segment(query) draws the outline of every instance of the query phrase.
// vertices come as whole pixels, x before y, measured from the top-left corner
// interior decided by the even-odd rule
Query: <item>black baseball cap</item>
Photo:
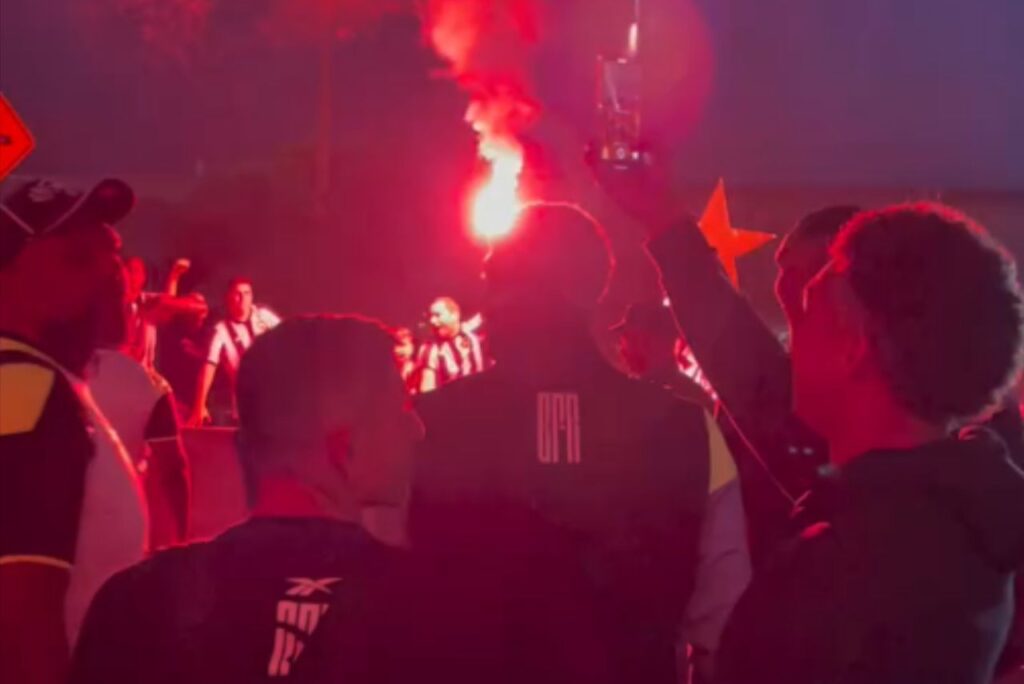
[[[117,179],[104,179],[87,192],[71,190],[51,180],[33,179],[24,183],[5,196],[0,203],[0,268],[14,259],[24,246],[34,239],[96,224],[114,225],[131,211],[135,200],[134,192],[124,181]]]

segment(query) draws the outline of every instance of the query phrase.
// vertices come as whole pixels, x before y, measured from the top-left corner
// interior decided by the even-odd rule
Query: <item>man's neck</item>
[[[351,500],[341,500],[337,497],[329,496],[319,488],[293,478],[283,477],[268,477],[259,484],[252,513],[256,517],[290,517],[323,518],[359,524],[360,519],[360,507]]]
[[[522,329],[539,331],[513,335],[506,339],[493,338],[492,346],[498,366],[509,370],[522,380],[536,382],[557,382],[561,379],[573,377],[578,374],[580,369],[593,369],[595,364],[605,362],[590,331],[584,323],[566,321],[561,324],[534,328],[526,327]]]
[[[17,336],[22,339],[35,345],[40,343],[42,336],[42,326],[31,316],[29,311],[22,310],[19,306],[0,306],[0,330]]]
[[[828,439],[831,463],[842,466],[864,454],[874,451],[897,450],[909,450],[937,440],[947,435],[945,429],[921,421],[890,401],[878,400],[872,402],[857,402],[856,407],[850,410]]]

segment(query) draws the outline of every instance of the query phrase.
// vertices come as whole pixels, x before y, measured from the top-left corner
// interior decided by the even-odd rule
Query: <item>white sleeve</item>
[[[265,307],[260,307],[259,311],[260,315],[268,330],[273,328],[280,324],[281,320],[280,316],[270,309]]]
[[[206,356],[206,362],[215,366],[219,364],[226,341],[226,332],[223,325],[219,324],[215,327],[209,343]]]
[[[731,611],[751,580],[751,567],[740,484],[735,478],[709,494],[705,516],[702,526],[698,549],[698,560],[694,591],[686,611],[683,628],[683,638],[697,650],[706,653],[714,653]]]

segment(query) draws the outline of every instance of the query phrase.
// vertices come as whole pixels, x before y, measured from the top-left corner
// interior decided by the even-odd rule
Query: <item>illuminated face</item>
[[[234,284],[229,290],[226,299],[226,307],[230,319],[237,322],[245,322],[249,320],[252,314],[253,302],[253,290],[251,284],[244,282]]]
[[[778,273],[775,284],[776,297],[788,320],[792,321],[798,318],[802,311],[804,290],[808,284],[828,262],[830,237],[816,237],[804,238],[789,236],[783,242],[776,255]]]
[[[429,323],[435,334],[441,339],[450,339],[459,334],[461,324],[459,312],[447,302],[443,300],[437,300],[431,306],[429,310]]]
[[[147,278],[146,268],[144,262],[139,257],[133,257],[128,259],[125,263],[127,274],[127,286],[129,299],[135,299],[143,290],[145,286]]]
[[[807,286],[801,311],[789,321],[792,332],[792,372],[794,407],[798,416],[813,429],[827,439],[834,431],[834,427],[847,420],[844,399],[848,394],[866,350],[862,329],[858,322],[859,308],[842,275],[836,273],[833,266],[829,265]]]
[[[120,257],[120,239],[116,231],[104,225],[90,225],[61,234],[30,242],[5,269],[5,283],[0,286],[0,295],[22,297],[31,302],[41,324],[41,342],[49,353],[74,371],[81,368],[97,347],[120,344],[125,334],[125,273]]]

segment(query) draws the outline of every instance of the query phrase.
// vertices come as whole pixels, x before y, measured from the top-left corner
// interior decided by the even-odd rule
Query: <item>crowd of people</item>
[[[733,287],[693,218],[651,219],[647,250],[664,292],[633,305],[617,327],[622,368],[610,363],[593,337],[595,314],[615,273],[615,258],[603,226],[572,205],[531,205],[486,261],[482,315],[466,319],[450,297],[429,306],[427,339],[356,314],[281,318],[254,302],[253,282],[238,277],[227,288],[224,319],[209,326],[206,349],[195,338],[209,314],[205,299],[177,292],[188,262],[177,261],[162,292],[146,292],[144,265],[122,257],[116,225],[131,209],[134,193],[121,181],[107,179],[87,193],[36,180],[14,189],[0,202],[0,681],[24,683],[445,682],[985,684],[1022,666],[1014,584],[1024,559],[1024,437],[1016,387],[1024,355],[1024,304],[1014,260],[982,226],[951,207],[925,203],[870,209],[831,206],[802,219],[779,248],[776,293],[790,325],[788,349]],[[210,541],[188,539],[189,470],[177,416],[198,427],[210,420],[209,396],[219,373],[230,389],[223,422],[237,421],[236,444],[252,515]],[[176,353],[191,359],[192,388],[176,394],[155,370]]]

